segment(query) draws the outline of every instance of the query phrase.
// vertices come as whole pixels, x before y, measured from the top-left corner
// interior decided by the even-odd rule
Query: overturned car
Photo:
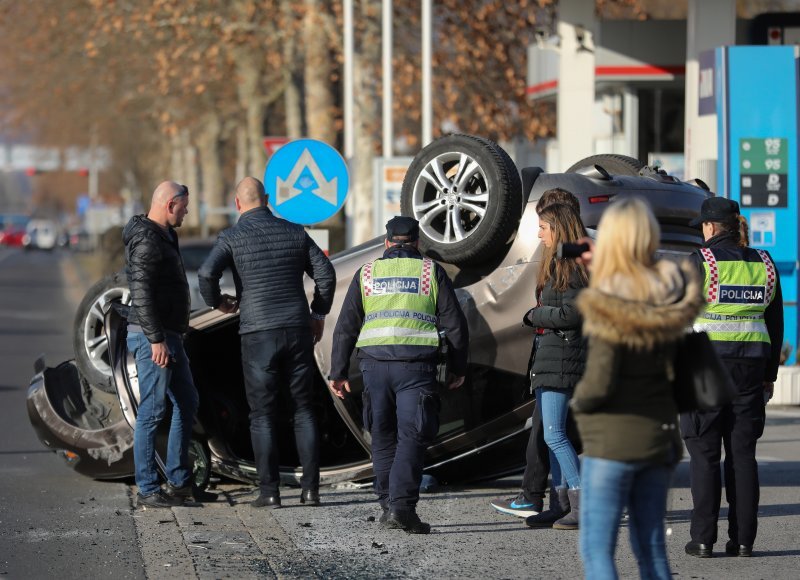
[[[661,252],[682,255],[701,245],[700,232],[688,225],[710,193],[702,182],[683,182],[631,158],[617,155],[597,155],[580,161],[564,173],[546,173],[535,166],[518,170],[506,152],[493,142],[469,135],[452,135],[432,142],[415,157],[406,175],[401,196],[402,212],[419,220],[421,251],[444,265],[452,279],[470,328],[469,370],[463,388],[441,391],[440,432],[427,450],[426,471],[445,481],[490,477],[518,470],[524,465],[524,453],[534,401],[526,374],[532,336],[520,319],[531,304],[542,255],[537,234],[538,219],[534,207],[544,191],[558,186],[572,192],[580,199],[582,219],[589,230],[595,228],[604,209],[620,197],[641,196],[649,202],[662,228]],[[116,305],[130,301],[123,273],[95,283],[81,303],[75,320],[75,359],[50,368],[40,358],[27,395],[29,417],[42,443],[62,456],[78,472],[94,478],[119,478],[133,475],[132,444],[138,397],[136,367],[125,346],[126,322]],[[241,363],[237,315],[204,308],[193,312],[185,344],[201,400],[191,448],[197,485],[206,485],[212,473],[247,482],[256,481]],[[317,402],[321,436],[321,484],[371,477],[370,435],[362,426],[361,396],[335,399],[326,388],[334,322],[330,321],[322,340],[315,348]],[[381,257],[384,239],[378,238],[332,257],[338,282],[331,319],[339,312],[349,282],[362,263]],[[290,412],[282,413],[280,449],[282,479],[286,484],[299,482],[299,463],[294,446]],[[360,377],[352,373],[350,382],[355,396],[362,388]],[[314,288],[308,280],[307,294]]]

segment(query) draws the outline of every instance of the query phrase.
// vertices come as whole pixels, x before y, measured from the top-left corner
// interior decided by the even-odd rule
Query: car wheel
[[[128,305],[132,302],[124,273],[120,272],[101,279],[88,290],[77,310],[73,332],[73,342],[76,364],[80,372],[90,384],[105,392],[114,393],[115,391],[109,359],[109,350],[105,330],[105,314],[113,301]]]
[[[580,173],[586,169],[592,169],[596,165],[601,167],[608,173],[612,175],[634,176],[638,176],[646,164],[635,158],[627,156],[615,154],[600,154],[587,157],[577,162],[567,169],[565,173]]]
[[[518,170],[508,155],[500,146],[486,139],[468,135],[451,135],[439,139],[426,146],[412,161],[403,183],[401,194],[401,208],[404,215],[412,216],[420,222],[420,249],[432,258],[458,265],[478,264],[495,256],[507,243],[518,225],[522,212],[522,189]]]

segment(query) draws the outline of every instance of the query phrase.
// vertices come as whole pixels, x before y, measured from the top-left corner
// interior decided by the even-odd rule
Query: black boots
[[[550,488],[549,505],[549,509],[539,514],[527,517],[525,522],[528,527],[535,528],[552,528],[554,523],[570,512],[570,501],[567,488]]]
[[[414,509],[410,510],[398,511],[390,509],[385,523],[385,527],[391,529],[402,529],[408,533],[415,534],[426,534],[430,533],[430,524],[422,522]]]
[[[321,502],[319,492],[317,489],[307,489],[302,491],[300,498],[300,504],[307,504],[311,506],[317,506],[321,505]]]
[[[711,558],[713,555],[713,544],[705,544],[693,541],[689,541],[685,547],[685,553],[688,555],[700,558]]]
[[[568,489],[568,497],[570,509],[569,513],[552,524],[553,529],[568,530],[577,530],[579,526],[580,498],[580,489]]]
[[[257,499],[253,501],[251,505],[256,508],[268,507],[277,508],[281,508],[281,500],[279,495],[267,496],[262,493]]]

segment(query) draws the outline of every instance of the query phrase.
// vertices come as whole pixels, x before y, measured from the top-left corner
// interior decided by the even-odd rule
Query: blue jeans
[[[581,488],[580,466],[577,453],[567,437],[566,428],[568,405],[572,391],[567,389],[554,389],[541,387],[536,389],[537,405],[541,407],[544,440],[550,450],[551,476],[554,487],[562,487],[564,482],[572,489]]]
[[[317,490],[319,486],[319,434],[314,408],[314,376],[313,341],[309,327],[290,327],[279,329],[258,331],[241,335],[241,342],[245,391],[250,409],[250,430],[261,495],[267,497],[278,496],[280,483],[278,397],[282,385],[287,385],[294,409],[293,420],[295,443],[302,469],[300,484],[304,490]]]
[[[671,575],[665,548],[664,519],[666,508],[666,500],[672,471],[672,467],[639,462],[623,462],[584,456],[582,468],[581,514],[579,542],[586,578],[594,580],[617,579],[614,557],[620,520],[623,510],[627,505],[629,516],[629,532],[632,551],[637,561],[641,579],[670,579]]]
[[[149,341],[142,332],[128,332],[127,347],[135,358],[139,384],[140,395],[134,434],[134,449],[135,479],[141,496],[149,496],[159,491],[159,479],[155,463],[155,442],[157,430],[166,412],[166,398],[170,397],[173,407],[167,446],[166,477],[173,486],[181,487],[190,483],[191,473],[188,449],[199,401],[181,336],[168,331],[166,340],[169,351],[175,359],[167,368],[161,368],[152,361],[152,349]]]

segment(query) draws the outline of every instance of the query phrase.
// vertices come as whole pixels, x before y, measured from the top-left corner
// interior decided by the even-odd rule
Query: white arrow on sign
[[[284,180],[279,177],[277,179],[276,205],[279,205],[302,193],[302,189],[294,187],[303,171],[307,166],[318,186],[310,192],[335,206],[337,202],[337,186],[338,178],[334,177],[330,181],[326,180],[319,167],[307,148],[302,153],[288,177]]]

